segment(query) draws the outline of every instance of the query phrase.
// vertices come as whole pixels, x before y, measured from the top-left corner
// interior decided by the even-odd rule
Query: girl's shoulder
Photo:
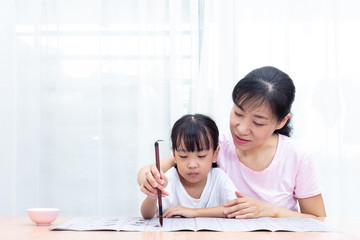
[[[224,170],[218,167],[214,168],[211,168],[210,173],[209,171],[208,177],[212,178],[211,179],[210,182],[216,183],[221,185],[222,184],[228,184],[230,180],[231,183],[231,181],[230,177],[226,174]]]
[[[220,177],[227,176],[227,175],[224,171],[224,170],[218,167],[214,167],[216,168],[211,168],[211,169],[209,173],[210,175],[211,173],[211,176],[215,178]]]
[[[168,171],[165,172],[165,175],[170,179],[179,179],[178,173],[176,168],[175,167],[171,167]]]

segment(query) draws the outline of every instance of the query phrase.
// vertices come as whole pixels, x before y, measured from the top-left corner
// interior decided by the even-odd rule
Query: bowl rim
[[[58,208],[30,208],[26,210],[29,212],[50,212],[48,211],[53,212],[60,211],[60,209]]]

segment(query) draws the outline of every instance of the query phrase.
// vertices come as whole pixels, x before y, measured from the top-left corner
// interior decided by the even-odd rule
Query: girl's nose
[[[188,168],[196,168],[198,165],[196,161],[196,160],[191,159],[188,164]]]

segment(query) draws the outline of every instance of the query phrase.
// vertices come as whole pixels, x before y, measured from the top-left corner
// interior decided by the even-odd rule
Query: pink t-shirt
[[[278,142],[278,146],[273,160],[267,168],[262,171],[253,171],[239,161],[236,154],[232,137],[229,133],[220,135],[219,140],[220,150],[217,162],[220,168],[224,170],[234,183],[239,192],[251,197],[254,197],[262,201],[286,208],[294,211],[298,211],[297,204],[297,199],[312,197],[321,193],[320,187],[315,172],[311,157],[296,146],[290,138],[279,134]]]

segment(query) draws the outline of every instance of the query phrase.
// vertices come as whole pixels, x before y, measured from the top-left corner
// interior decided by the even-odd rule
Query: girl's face
[[[219,150],[219,146],[215,151],[211,148],[208,150],[204,150],[192,152],[187,151],[187,150],[181,146],[184,146],[183,141],[181,145],[175,152],[172,148],[175,161],[179,174],[181,181],[184,185],[191,186],[200,184],[201,185],[206,183],[207,176],[209,172],[212,167],[212,163],[216,162]]]
[[[273,134],[275,130],[280,129],[284,126],[291,114],[289,114],[279,123],[275,116],[273,115],[269,105],[266,103],[252,109],[251,107],[243,109],[234,104],[230,116],[230,128],[235,147],[239,150],[243,151],[254,150],[257,148],[262,146],[269,138]]]

